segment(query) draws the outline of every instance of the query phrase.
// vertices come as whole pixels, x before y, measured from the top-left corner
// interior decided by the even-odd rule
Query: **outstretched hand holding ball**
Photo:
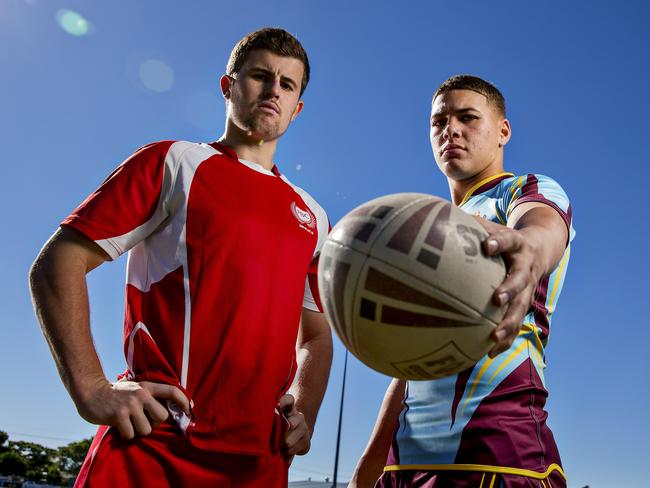
[[[506,269],[502,256],[485,254],[482,246],[488,234],[476,220],[444,199],[422,194],[402,193],[375,199],[351,211],[333,229],[323,247],[319,264],[319,287],[324,308],[340,339],[355,356],[371,368],[394,377],[415,380],[435,379],[457,373],[473,365],[495,347],[493,332],[504,318],[504,308],[493,302],[493,294],[506,278]]]

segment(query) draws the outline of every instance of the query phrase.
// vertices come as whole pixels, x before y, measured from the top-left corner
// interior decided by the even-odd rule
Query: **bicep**
[[[508,219],[507,226],[518,230],[523,230],[529,228],[535,228],[540,234],[540,241],[547,250],[551,263],[557,263],[561,258],[566,248],[569,241],[569,230],[566,223],[560,214],[552,206],[539,202],[526,202],[516,207],[511,213]]]
[[[388,453],[393,434],[397,428],[400,414],[403,409],[406,389],[406,381],[394,378],[389,385],[387,389],[384,397],[367,447],[364,456],[372,460],[384,462]]]
[[[66,226],[61,226],[52,236],[45,246],[41,254],[45,259],[49,258],[69,262],[73,262],[84,268],[86,273],[94,269],[104,262],[111,259],[108,255],[100,246],[80,232]]]
[[[297,341],[297,345],[299,346],[312,340],[319,339],[331,340],[331,334],[328,322],[324,313],[318,312],[303,307],[301,315],[299,331]]]
[[[519,205],[511,212],[508,218],[507,226],[519,230],[530,225],[536,225],[547,229],[549,233],[556,236],[558,240],[565,243],[568,242],[569,231],[566,223],[558,211],[549,205],[539,202],[527,202]]]

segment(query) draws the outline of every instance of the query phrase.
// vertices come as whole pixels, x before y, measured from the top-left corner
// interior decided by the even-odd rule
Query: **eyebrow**
[[[258,72],[275,76],[274,71],[268,68],[261,66],[254,66],[249,70],[252,72]],[[296,81],[291,78],[287,76],[280,75],[281,81],[288,83],[295,89],[298,85]]]
[[[456,114],[462,114],[470,112],[476,112],[480,113],[480,110],[477,109],[472,107],[466,107],[468,108],[464,108],[452,111],[451,113]],[[446,115],[446,112],[436,112],[431,115],[431,119]]]

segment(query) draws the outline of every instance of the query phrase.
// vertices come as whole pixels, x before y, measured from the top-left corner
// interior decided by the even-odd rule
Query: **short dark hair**
[[[504,118],[506,113],[505,99],[500,91],[491,83],[483,79],[476,76],[464,74],[460,74],[451,77],[444,81],[436,90],[433,96],[433,101],[438,96],[449,91],[462,89],[471,90],[481,94],[485,96],[490,104],[494,106]]]
[[[233,49],[230,55],[226,70],[226,74],[230,76],[238,74],[245,62],[251,52],[255,50],[267,50],[277,55],[296,58],[303,63],[304,69],[300,92],[301,97],[309,83],[310,67],[306,52],[300,42],[293,36],[283,29],[277,28],[262,28],[247,35],[238,42]]]

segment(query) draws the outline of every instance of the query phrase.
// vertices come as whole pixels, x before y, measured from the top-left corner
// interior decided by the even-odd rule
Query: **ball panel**
[[[318,279],[318,284],[322,303],[329,322],[333,327],[338,336],[347,348],[354,348],[352,333],[351,329],[354,325],[351,315],[350,296],[354,296],[354,291],[357,287],[359,277],[366,257],[354,250],[327,239],[323,246],[319,260]]]
[[[428,200],[433,197],[423,194],[397,194],[372,200],[354,209],[336,224],[329,235],[328,239],[355,249],[367,255],[370,247],[380,232],[382,227],[388,224],[395,216],[406,208],[416,203],[420,200]]]
[[[405,360],[392,363],[392,367],[399,372],[396,376],[404,379],[419,380],[424,380],[441,378],[464,370],[474,365],[477,360],[465,355],[459,346],[453,340],[440,347],[440,348],[420,357],[409,360]]]
[[[476,312],[452,297],[410,275],[372,258],[368,258],[365,263],[351,317],[354,348],[350,349],[355,356],[370,367],[388,375],[409,379],[425,379],[450,374],[448,369],[453,366],[464,369],[479,360],[494,344],[489,338],[494,326]],[[408,297],[417,297],[413,301]],[[447,347],[450,342],[454,347]]]
[[[449,203],[437,199],[438,203],[430,202],[423,205],[430,210],[421,225],[407,253],[390,245],[406,222],[422,209],[412,213],[404,212],[398,215],[387,225],[381,229],[381,233],[376,237],[369,254],[431,284],[444,290],[450,295],[465,303],[471,308],[478,311],[494,323],[499,323],[503,315],[503,310],[492,303],[492,294],[505,277],[505,266],[501,258],[495,259],[486,258],[481,252],[481,241],[488,235],[473,218]],[[481,286],[472,286],[476,282],[481,282]]]
[[[408,255],[415,241],[424,221],[435,206],[441,202],[432,201],[427,203],[418,209],[414,204],[408,209],[404,209],[400,220],[406,219],[396,230],[394,224],[388,227],[394,232],[386,245],[388,247]],[[410,209],[409,215],[405,212]]]
[[[463,302],[449,295],[443,290],[421,279],[390,264],[368,256],[362,268],[358,288],[357,299],[364,297],[378,303],[401,308],[414,312],[452,319],[462,322],[478,323],[485,320],[480,313],[468,306]]]
[[[363,289],[385,297],[391,298],[414,305],[423,305],[438,310],[443,310],[451,312],[457,311],[445,302],[419,290],[422,288],[415,288],[393,277],[387,272],[383,272],[376,266],[369,266],[367,272]]]

